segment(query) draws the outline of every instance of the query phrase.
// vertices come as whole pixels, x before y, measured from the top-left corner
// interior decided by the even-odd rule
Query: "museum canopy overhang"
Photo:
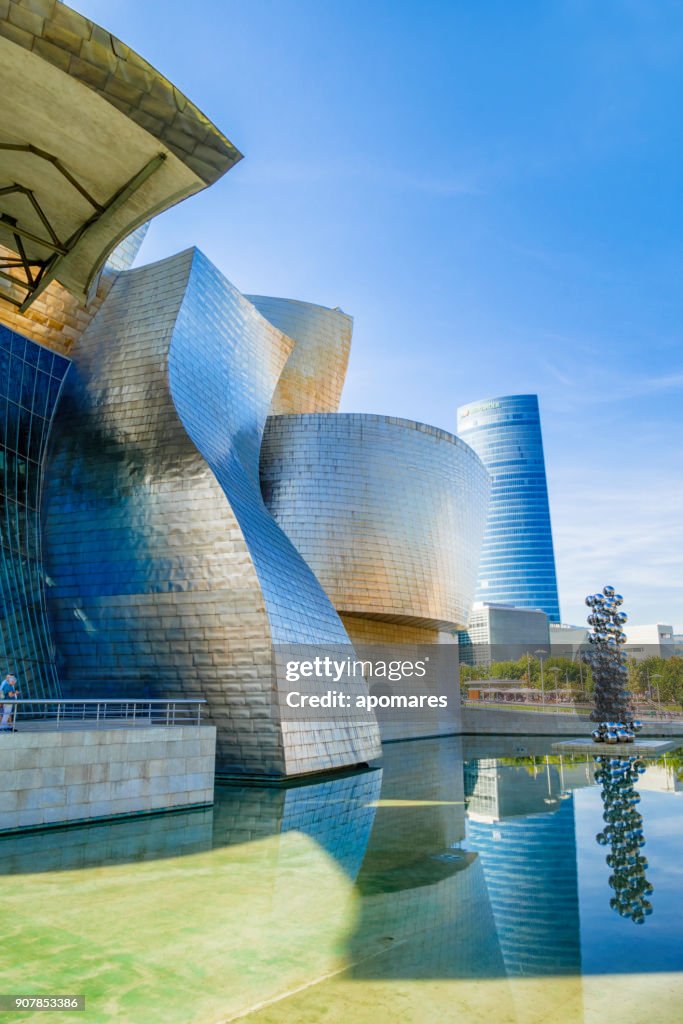
[[[78,297],[88,296],[108,255],[131,231],[158,213],[213,183],[242,157],[218,129],[165,78],[115,37],[56,0],[10,0],[8,13],[0,18],[0,296],[24,312],[53,279]]]

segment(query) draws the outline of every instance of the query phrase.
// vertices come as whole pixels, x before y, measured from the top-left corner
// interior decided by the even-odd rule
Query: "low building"
[[[655,624],[635,625],[628,624],[626,628],[627,642],[624,650],[634,659],[638,661],[651,657],[668,658],[679,652],[680,648],[674,633],[673,626],[656,622]]]
[[[549,640],[551,647],[551,653],[555,656],[573,657],[579,650],[587,644],[588,631],[587,627],[561,623],[549,623]]]
[[[516,660],[528,653],[533,654],[540,650],[545,654],[550,654],[550,646],[548,616],[540,609],[519,608],[511,605],[477,602],[473,607],[466,630],[459,632],[460,658],[464,664],[489,664],[495,661]]]

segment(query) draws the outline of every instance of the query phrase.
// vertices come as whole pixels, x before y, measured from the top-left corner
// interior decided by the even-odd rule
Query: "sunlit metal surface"
[[[55,584],[49,593],[66,689],[77,694],[205,697],[218,731],[218,760],[223,770],[279,775],[326,769],[365,761],[379,754],[377,726],[372,715],[350,721],[280,723],[271,680],[271,644],[349,644],[339,616],[305,561],[265,508],[259,487],[258,462],[263,426],[279,376],[294,342],[270,324],[198,251],[192,250],[165,261],[120,275],[102,309],[80,341],[73,375],[55,425],[55,443],[46,483],[47,562]]]
[[[347,369],[353,325],[352,318],[341,311],[295,300],[248,295],[247,297],[268,321],[294,340],[296,344],[284,368],[274,394],[270,414],[333,412],[338,410]]]
[[[439,429],[397,418],[352,414],[312,415],[269,417],[261,455],[261,476],[264,498],[272,514],[310,564],[338,611],[420,627],[451,630],[466,623],[473,599],[489,491],[489,476],[475,453],[459,439]]]

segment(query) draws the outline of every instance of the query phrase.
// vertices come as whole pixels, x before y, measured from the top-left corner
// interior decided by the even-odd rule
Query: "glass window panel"
[[[61,385],[61,381],[53,377],[54,378],[50,378],[49,387],[49,397],[48,414],[50,416],[56,405]]]
[[[29,458],[35,462],[40,462],[41,456],[41,448],[44,428],[46,421],[35,415],[31,419],[31,426],[29,446],[28,452]]]
[[[5,348],[0,339],[0,393],[4,395],[7,394],[9,384],[10,366],[10,354],[6,348]]]
[[[12,352],[14,356],[22,360],[24,359],[26,346],[26,339],[12,332]]]
[[[40,473],[37,466],[28,465],[26,488],[26,503],[29,508],[35,510],[38,508],[38,489]]]
[[[42,370],[49,374],[52,372],[54,354],[50,350],[41,347],[39,350],[38,367]]]
[[[34,343],[29,342],[26,346],[25,353],[25,358],[26,362],[33,366],[37,366],[39,359],[39,347]]]
[[[23,366],[23,370],[20,394],[20,399],[21,405],[28,409],[33,408],[33,404],[36,370],[26,363]]]
[[[17,455],[16,460],[16,487],[17,501],[22,504],[26,504],[27,476],[27,461]]]
[[[5,444],[9,450],[16,451],[17,445],[17,432],[19,420],[19,406],[10,400],[7,404],[7,413],[5,433]]]
[[[31,413],[26,409],[23,408],[19,410],[18,417],[17,442],[17,451],[22,455],[27,456],[29,453],[29,443],[31,420]]]
[[[38,370],[36,376],[36,380],[34,402],[33,409],[34,413],[40,416],[45,416],[49,397],[49,385],[50,379],[48,375]]]

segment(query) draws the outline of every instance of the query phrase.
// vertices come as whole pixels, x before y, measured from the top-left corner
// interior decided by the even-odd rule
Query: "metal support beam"
[[[86,200],[94,209],[98,210],[102,209],[101,205],[95,200],[85,188],[68,170],[57,157],[30,144],[8,143],[0,143],[0,150],[19,152],[27,152],[51,163],[59,172]]]

